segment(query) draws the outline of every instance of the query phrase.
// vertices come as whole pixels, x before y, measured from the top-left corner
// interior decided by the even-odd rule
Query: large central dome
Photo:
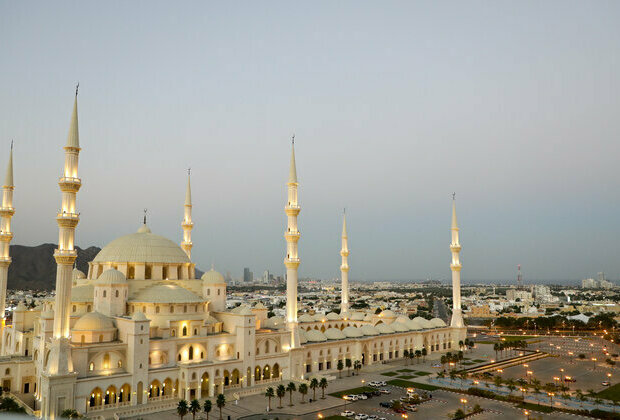
[[[94,263],[122,262],[145,263],[182,264],[191,262],[187,255],[179,245],[172,241],[164,237],[153,234],[147,226],[143,225],[138,232],[120,237],[112,241],[101,250],[93,260]]]

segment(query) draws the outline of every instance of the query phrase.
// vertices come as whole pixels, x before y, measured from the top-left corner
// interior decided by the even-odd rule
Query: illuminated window
[[[92,361],[89,365],[89,371],[94,371],[94,364]]]

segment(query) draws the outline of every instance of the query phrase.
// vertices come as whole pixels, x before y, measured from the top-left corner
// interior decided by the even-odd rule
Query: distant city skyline
[[[165,2],[119,4],[112,8],[94,3],[39,4],[37,8],[6,2],[0,6],[0,53],[4,60],[0,88],[0,174],[6,168],[11,140],[15,140],[14,244],[57,243],[58,182],[76,85],[79,80],[80,174],[83,184],[77,203],[81,218],[76,237],[78,247],[103,246],[112,239],[137,230],[146,207],[151,230],[180,244],[187,168],[192,167],[193,209],[192,258],[202,271],[211,267],[239,278],[244,267],[281,276],[285,271],[285,206],[291,134],[295,133],[300,206],[299,277],[339,277],[342,207],[347,207],[350,280],[450,278],[450,204],[455,190],[459,215],[463,283],[516,278],[517,264],[522,264],[524,282],[578,281],[604,271],[611,280],[620,278],[617,239],[620,235],[620,180],[617,162],[620,151],[619,98],[620,2],[418,3],[337,2],[245,4],[184,3],[171,10]]]

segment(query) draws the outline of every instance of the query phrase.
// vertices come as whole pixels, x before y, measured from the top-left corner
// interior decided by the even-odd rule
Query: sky
[[[620,151],[620,1],[464,1],[164,2],[1,2],[0,7],[0,166],[6,165],[11,139],[15,140],[14,244],[57,243],[56,213],[61,204],[58,186],[75,87],[79,80],[80,174],[78,247],[103,246],[116,237],[137,231],[146,207],[152,231],[180,243],[187,167],[192,167],[194,262],[204,270],[211,265],[238,278],[247,266],[258,276],[266,269],[277,275],[283,274],[285,205],[291,135],[295,134],[300,203],[300,277],[339,277],[342,212],[346,206],[352,280],[449,279],[451,197],[456,192],[461,241],[464,282],[516,279],[516,266],[521,263],[525,281],[568,281],[593,276],[601,270],[613,279],[619,279]]]

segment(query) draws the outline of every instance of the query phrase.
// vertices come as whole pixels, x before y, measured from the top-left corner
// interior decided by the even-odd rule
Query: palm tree
[[[452,383],[455,378],[456,378],[457,374],[455,370],[451,370],[449,374],[451,382]]]
[[[420,350],[416,350],[415,352],[415,356],[418,360],[418,364],[419,363],[419,359],[422,355],[422,351]]]
[[[494,378],[494,382],[496,386],[496,387],[500,387],[502,384],[502,380],[501,376],[495,376]]]
[[[316,400],[316,390],[319,385],[319,383],[317,379],[316,378],[312,378],[309,385],[310,389],[312,389],[313,393],[313,400]]]
[[[354,362],[354,369],[357,373],[359,376],[359,371],[361,370],[362,366],[362,365],[361,361],[357,360],[355,361]]]
[[[498,355],[499,347],[500,349],[499,343],[495,343],[493,347],[494,352],[495,350],[496,356],[496,360],[498,360]]]
[[[297,389],[295,384],[294,382],[290,382],[287,386],[285,390],[289,392],[290,401],[289,402],[289,406],[293,406],[292,399],[292,393]]]
[[[220,414],[219,419],[222,420],[222,410],[225,406],[226,404],[226,400],[224,395],[222,394],[217,395],[216,404],[219,409]]]
[[[322,377],[319,383],[319,386],[322,390],[322,399],[325,399],[325,389],[327,388],[328,384],[327,378]]]
[[[266,398],[268,398],[268,411],[271,411],[271,398],[275,397],[274,396],[274,390],[272,387],[268,387],[266,390],[265,395]]]
[[[507,382],[507,386],[509,390],[509,395],[511,395],[511,394],[516,388],[514,380],[511,377]]]
[[[407,363],[409,356],[409,352],[408,350],[404,350],[403,352],[403,356],[405,360],[405,365],[407,365]]]
[[[210,419],[209,418],[209,413],[211,412],[212,408],[212,403],[211,401],[207,399],[204,403],[203,409],[207,416],[206,420]]]
[[[346,365],[348,371],[347,376],[350,376],[350,368],[352,367],[352,363],[351,359],[347,358],[345,361],[345,365]]]
[[[425,358],[428,353],[426,348],[424,347],[421,352],[423,358],[423,362],[425,362]]]
[[[461,386],[462,386],[464,381],[466,380],[468,375],[466,371],[462,371],[459,376],[460,376],[461,382]]]
[[[442,355],[440,359],[440,362],[442,366],[442,369],[445,369],[445,364],[447,363],[447,359],[446,355]]]
[[[278,386],[276,390],[276,394],[279,399],[279,407],[277,408],[282,408],[282,399],[285,395],[286,393],[286,389],[283,384],[279,385]]]
[[[339,378],[341,378],[341,371],[343,370],[344,366],[342,360],[338,360],[337,365],[337,369],[339,372]]]
[[[192,415],[192,419],[195,420],[196,413],[200,411],[201,410],[201,406],[200,402],[196,399],[193,399],[190,403],[189,407],[189,411]]]
[[[178,402],[177,409],[177,414],[183,419],[184,416],[188,414],[188,404],[186,400],[182,400]]]
[[[307,384],[303,383],[299,386],[298,390],[302,397],[301,402],[302,404],[305,403],[305,396],[308,392],[308,388]]]
[[[409,359],[412,360],[413,360],[413,359],[416,355],[414,351],[412,349],[409,353]]]

